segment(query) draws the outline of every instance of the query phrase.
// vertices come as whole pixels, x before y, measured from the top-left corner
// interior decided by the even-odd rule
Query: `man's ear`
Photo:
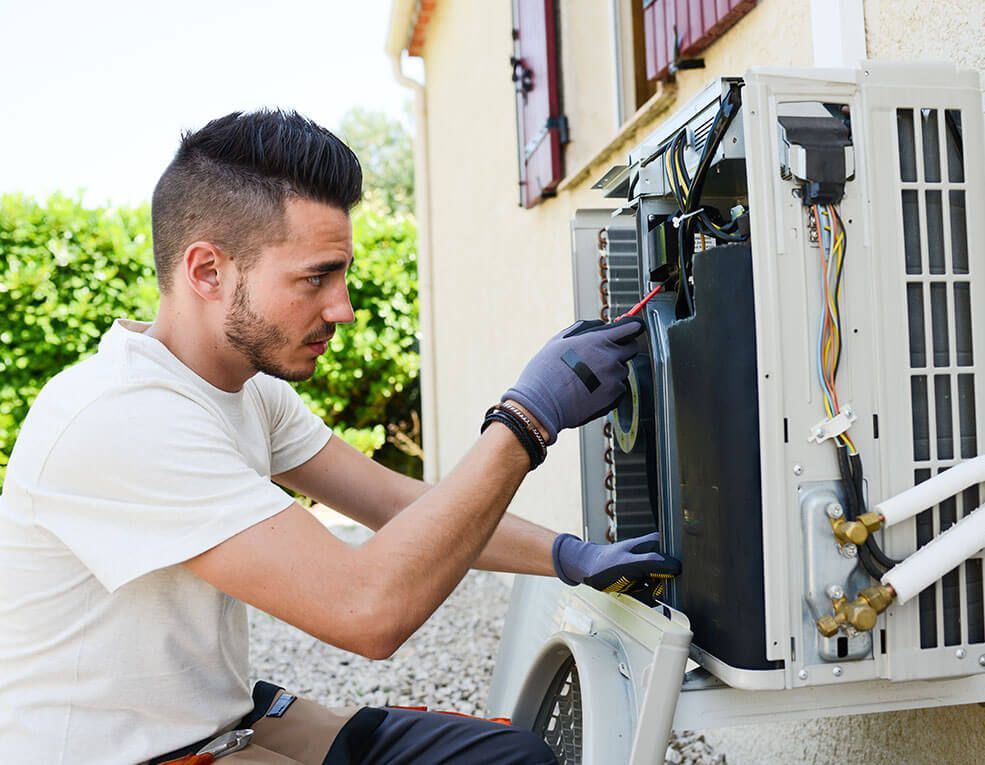
[[[185,278],[192,290],[204,300],[213,301],[222,300],[224,283],[231,272],[232,264],[219,248],[207,241],[196,241],[186,248],[183,261]]]

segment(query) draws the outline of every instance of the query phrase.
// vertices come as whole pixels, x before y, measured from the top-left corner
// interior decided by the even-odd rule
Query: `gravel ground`
[[[451,596],[390,659],[375,662],[328,645],[264,613],[251,609],[251,654],[254,679],[266,679],[327,705],[419,705],[471,714],[482,714],[505,616],[509,591],[493,573],[471,571]],[[334,526],[331,531],[349,543],[358,543],[369,534],[361,527]]]
[[[470,572],[449,598],[421,628],[388,660],[372,661],[328,645],[260,611],[250,609],[251,655],[254,679],[266,679],[326,705],[426,705],[432,708],[482,715],[504,621],[509,594],[501,580],[489,572]],[[687,731],[675,734],[667,751],[666,762],[675,765],[725,765],[725,755],[717,754],[701,735]],[[333,526],[330,530],[351,545],[363,541],[370,533],[361,527]]]

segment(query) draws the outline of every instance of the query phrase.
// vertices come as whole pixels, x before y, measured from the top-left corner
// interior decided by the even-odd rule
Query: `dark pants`
[[[485,720],[438,713],[386,708],[386,716],[369,738],[369,746],[360,762],[369,765],[453,764],[470,765],[556,765],[557,761],[551,750],[543,740],[529,731]]]

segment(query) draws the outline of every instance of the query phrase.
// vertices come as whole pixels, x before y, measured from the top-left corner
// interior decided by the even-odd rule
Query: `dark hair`
[[[251,113],[236,112],[212,121],[197,131],[183,133],[179,149],[155,187],[152,200],[153,249],[159,284],[163,293],[172,287],[174,270],[188,244],[198,240],[210,241],[237,261],[237,267],[244,272],[254,263],[262,247],[283,240],[285,203],[292,195],[328,204],[348,212],[361,198],[362,172],[356,155],[334,134],[294,111],[262,109]]]

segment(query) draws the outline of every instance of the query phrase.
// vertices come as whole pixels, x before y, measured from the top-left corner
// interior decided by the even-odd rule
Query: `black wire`
[[[690,183],[685,170],[683,170],[682,153],[685,134],[683,129],[667,144],[665,160],[671,164],[670,171],[665,173],[669,184],[679,208],[678,227],[677,225],[678,247],[677,316],[683,318],[694,313],[693,299],[687,279],[687,234],[689,230],[688,219],[683,217],[686,206],[685,197],[678,171],[681,170],[686,183]]]
[[[854,487],[858,500],[858,506],[864,514],[866,508],[864,490],[864,476],[861,457],[859,454],[849,455],[849,461],[852,468]],[[866,539],[865,546],[880,565],[888,569],[897,565],[900,561],[892,558],[883,551],[872,534]]]
[[[688,272],[686,250],[686,245],[688,241],[687,232],[689,228],[687,219],[680,222],[678,230],[678,309],[683,298],[687,313],[682,317],[678,310],[678,318],[694,315],[694,307],[693,298],[688,280]],[[691,248],[693,249],[693,235],[690,239]]]
[[[872,555],[874,559],[878,562],[880,566],[884,567],[887,571],[900,563],[901,561],[890,557],[881,549],[875,539],[870,535],[864,546]]]
[[[837,445],[837,453],[839,470],[843,481],[847,500],[846,505],[846,515],[849,521],[855,521],[859,515],[858,508],[859,506],[857,489],[852,472],[848,452],[847,446]]]
[[[739,87],[733,84],[715,115],[693,178],[689,178],[683,160],[683,150],[686,134],[682,129],[671,144],[671,158],[674,163],[672,185],[679,204],[682,208],[679,218],[678,240],[679,250],[678,300],[678,316],[682,319],[681,312],[682,307],[691,316],[694,312],[693,298],[688,280],[694,252],[694,214],[698,207],[705,179],[710,165],[710,161],[729,126],[737,113],[741,103]],[[679,187],[677,175],[679,171],[687,183],[687,195],[685,199]]]
[[[682,139],[685,131],[681,130],[668,145],[667,150],[667,156],[672,168],[672,172],[668,173],[668,178],[676,201],[682,212],[685,206],[685,201],[684,190],[681,185],[681,180],[678,176],[677,170],[680,168],[683,176],[685,187],[689,187],[690,180],[683,165],[682,156]]]
[[[882,578],[889,570],[891,566],[888,567],[880,563],[875,557],[868,545],[864,544],[857,548],[859,559],[863,567],[870,577],[879,582]]]
[[[838,445],[837,450],[838,463],[845,491],[846,501],[846,515],[849,521],[853,521],[857,519],[860,507],[864,507],[863,498],[859,491],[859,484],[853,471],[851,462],[847,447]],[[881,564],[867,545],[863,544],[857,548],[860,563],[869,576],[879,581],[889,568]]]
[[[710,160],[735,117],[741,104],[740,93],[738,86],[733,84],[723,100],[710,128],[694,178],[688,198],[688,212],[692,212],[697,206],[708,170],[710,166]]]
[[[717,240],[732,243],[746,241],[748,236],[737,232],[737,221],[732,221],[725,223],[721,223],[713,218],[717,215],[717,211],[713,208],[706,208],[706,210],[701,212],[697,217],[701,229],[703,233]]]
[[[692,180],[688,173],[684,159],[684,150],[686,139],[685,131],[682,129],[675,140],[676,159],[678,159],[680,169],[684,182],[689,189]]]

